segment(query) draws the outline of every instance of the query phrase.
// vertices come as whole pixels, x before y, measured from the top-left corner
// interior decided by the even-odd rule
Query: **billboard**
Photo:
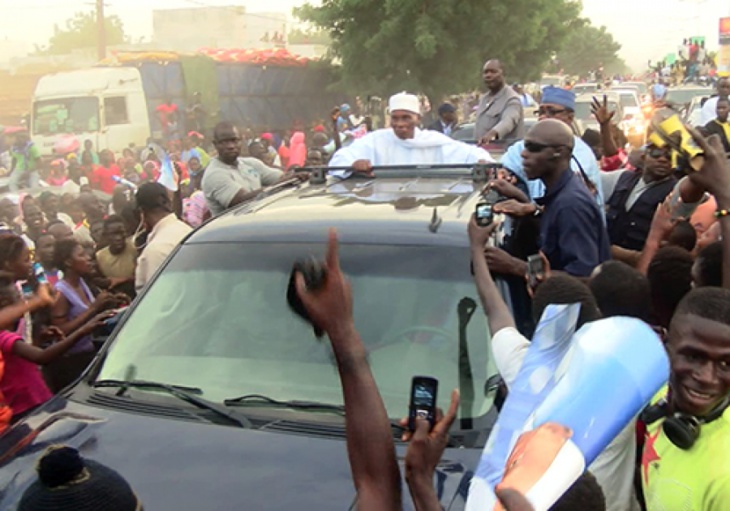
[[[724,17],[719,19],[719,44],[722,45],[730,44],[730,17]]]

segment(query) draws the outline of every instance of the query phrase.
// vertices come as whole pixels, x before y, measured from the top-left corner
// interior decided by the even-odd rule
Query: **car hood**
[[[23,492],[36,477],[35,466],[39,457],[49,445],[62,444],[77,448],[83,456],[111,467],[126,478],[146,509],[161,510],[265,509],[342,510],[351,508],[355,498],[344,438],[334,435],[328,436],[249,429],[121,411],[82,404],[58,397],[0,438],[0,509],[14,508]],[[435,483],[443,508],[449,510],[463,509],[471,472],[467,467],[475,467],[481,451],[477,449],[448,449],[437,471]],[[396,447],[401,471],[406,446],[401,443]],[[413,509],[412,503],[404,487],[404,509]]]

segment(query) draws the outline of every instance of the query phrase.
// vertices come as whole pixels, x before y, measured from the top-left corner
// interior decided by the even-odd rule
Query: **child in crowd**
[[[57,340],[45,349],[29,343],[13,329],[6,328],[0,331],[0,353],[4,362],[4,373],[0,382],[0,391],[12,410],[12,422],[16,422],[50,399],[52,395],[44,381],[38,366],[47,364],[59,358],[78,342],[93,331],[105,319],[107,315],[97,315],[66,338],[58,327],[48,327],[41,334],[41,338],[45,341]],[[55,301],[47,285],[40,285],[37,292],[30,300],[23,300],[14,283],[14,276],[4,271],[0,276],[0,314],[3,323],[17,322],[27,313],[52,305]]]

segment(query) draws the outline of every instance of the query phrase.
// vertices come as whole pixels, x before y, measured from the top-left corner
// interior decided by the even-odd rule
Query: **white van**
[[[143,148],[151,134],[147,103],[139,70],[132,67],[106,68],[101,67],[46,75],[39,80],[34,94],[31,118],[31,136],[43,156],[52,156],[54,145],[60,135],[74,134],[83,147],[84,140],[92,140],[95,150],[110,149],[117,154],[131,143]]]

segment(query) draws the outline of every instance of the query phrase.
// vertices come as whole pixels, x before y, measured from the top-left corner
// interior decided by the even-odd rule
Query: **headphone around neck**
[[[680,412],[670,413],[668,398],[663,398],[655,404],[647,406],[641,413],[639,417],[642,422],[648,426],[660,419],[665,419],[662,425],[662,430],[673,445],[683,450],[691,449],[700,436],[702,425],[711,423],[721,417],[730,404],[730,398],[727,398],[706,417],[698,417]]]

